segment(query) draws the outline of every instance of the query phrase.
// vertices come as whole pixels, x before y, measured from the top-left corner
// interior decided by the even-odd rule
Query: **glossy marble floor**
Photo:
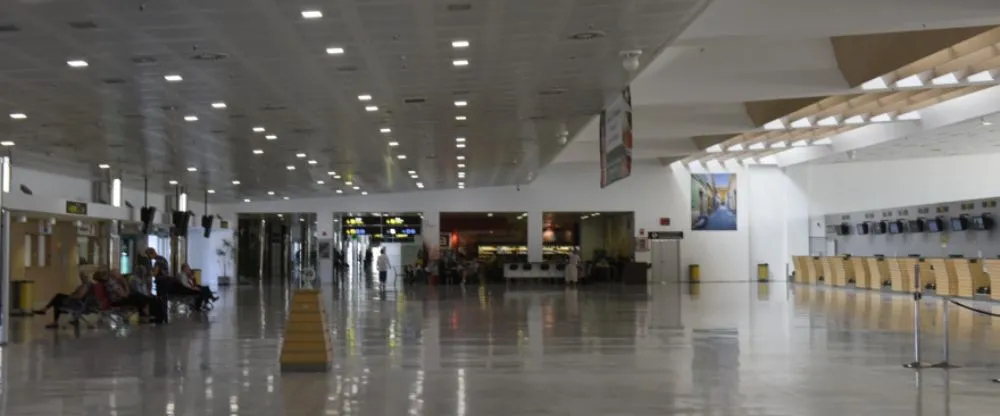
[[[329,374],[282,375],[276,363],[288,291],[281,287],[227,289],[216,310],[203,319],[180,317],[164,328],[141,327],[122,333],[41,329],[48,318],[20,318],[14,326],[15,341],[2,349],[0,415],[673,415],[988,415],[1000,410],[1000,386],[987,381],[1000,375],[1000,322],[951,309],[952,361],[966,367],[950,371],[924,370],[920,376],[900,364],[912,360],[912,302],[908,297],[774,284],[711,284],[641,288],[601,287],[580,288],[476,286],[376,290],[362,279],[352,278],[335,287],[323,287],[335,346],[336,366]],[[923,310],[926,361],[939,360],[941,317],[939,303],[928,299]]]

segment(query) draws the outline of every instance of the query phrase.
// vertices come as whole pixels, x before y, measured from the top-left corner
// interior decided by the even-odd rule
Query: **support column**
[[[527,236],[528,262],[541,262],[543,259],[543,220],[541,211],[528,211]]]
[[[0,345],[6,345],[9,339],[11,302],[10,283],[10,212],[4,207],[5,193],[9,192],[9,185],[11,178],[10,156],[2,156],[0,160],[0,183],[4,184],[0,188]],[[6,367],[2,370],[6,375]]]
[[[440,255],[440,234],[442,231],[440,228],[440,211],[425,211],[421,214],[423,215],[421,231],[422,240],[428,251],[428,259],[433,260],[437,260]]]
[[[334,255],[333,236],[334,232],[333,211],[331,210],[316,211],[316,216],[317,246],[323,248],[327,251],[328,255],[324,256],[324,253],[318,253],[317,266],[317,280],[321,285],[334,282],[333,253]]]

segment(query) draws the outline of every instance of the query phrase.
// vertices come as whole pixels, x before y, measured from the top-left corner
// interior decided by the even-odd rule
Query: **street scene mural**
[[[691,185],[692,230],[732,231],[737,229],[737,185],[736,174],[728,173],[713,173],[711,174],[691,174]]]

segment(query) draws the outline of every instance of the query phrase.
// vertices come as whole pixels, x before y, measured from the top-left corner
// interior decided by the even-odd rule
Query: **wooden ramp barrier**
[[[996,300],[1000,300],[1000,259],[985,259],[984,261],[990,283],[990,287],[997,287],[999,291],[991,291],[991,299]]]
[[[853,266],[855,285],[858,288],[869,288],[869,275],[867,262],[864,257],[851,257],[850,262]]]
[[[331,356],[331,345],[319,290],[301,289],[295,292],[292,299],[284,334],[280,361],[282,372],[325,372],[329,370],[332,361]]]
[[[847,281],[845,265],[845,261],[843,257],[837,256],[826,257],[831,273],[832,278],[830,284],[834,286],[843,287],[847,285]]]
[[[936,258],[926,260],[933,269],[934,279],[936,286],[936,294],[944,296],[956,296],[957,284],[954,279],[953,267],[949,267],[948,260],[950,259]]]
[[[973,288],[973,293],[977,294],[980,288],[990,288],[990,283],[989,278],[984,269],[983,259],[969,259],[969,268],[972,276]]]
[[[829,259],[828,257],[814,257],[814,261],[821,277],[822,277],[824,284],[828,286],[832,286],[833,282],[833,275]]]
[[[961,258],[952,258],[946,260],[949,273],[954,273],[956,285],[954,296],[973,298],[975,292],[973,279],[969,265],[969,260]]]

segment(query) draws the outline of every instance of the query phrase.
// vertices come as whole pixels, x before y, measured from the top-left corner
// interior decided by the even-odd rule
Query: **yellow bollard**
[[[695,283],[700,282],[700,265],[696,264],[690,264],[689,267],[689,278],[690,282]]]
[[[15,280],[11,282],[12,303],[11,316],[30,316],[34,315],[34,307],[33,309],[34,296],[33,291],[34,281],[22,280]]]
[[[757,276],[759,281],[769,281],[769,266],[767,263],[757,264]]]
[[[201,286],[202,284],[202,270],[200,269],[192,269],[192,273],[195,281],[195,285],[197,286]]]

